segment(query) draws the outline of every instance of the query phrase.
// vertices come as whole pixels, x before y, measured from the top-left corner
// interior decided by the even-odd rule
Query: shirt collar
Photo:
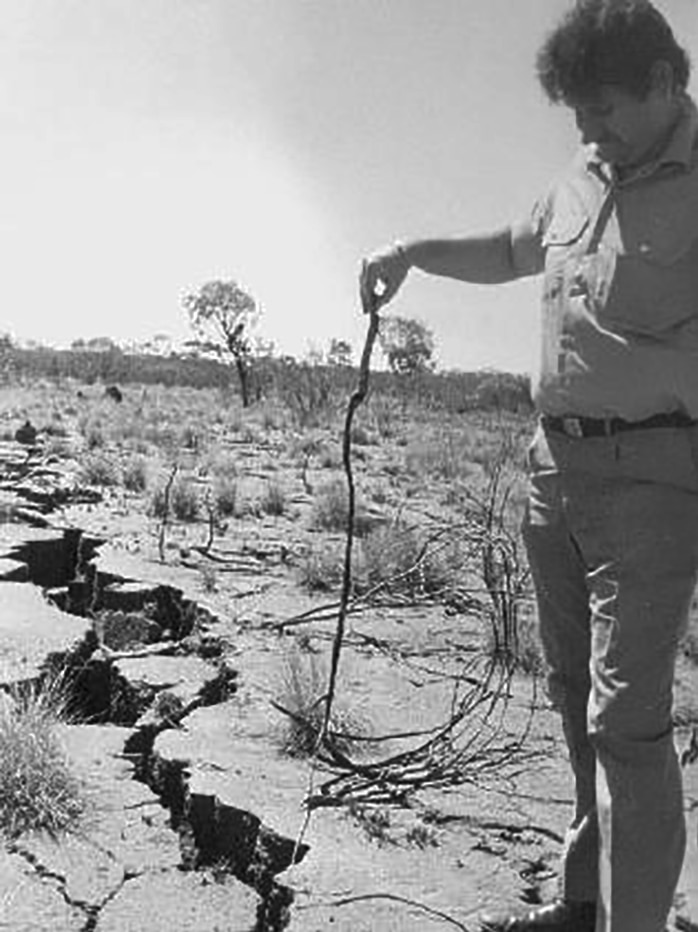
[[[681,115],[664,149],[652,162],[639,168],[638,174],[646,175],[653,174],[658,168],[668,165],[679,165],[687,170],[691,167],[698,142],[698,109],[695,103],[688,95],[683,95]],[[591,144],[584,149],[587,167],[602,177],[611,178],[614,174],[612,167],[600,158],[595,144]]]

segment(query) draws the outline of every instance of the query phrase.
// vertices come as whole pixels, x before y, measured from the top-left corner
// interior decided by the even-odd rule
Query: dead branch
[[[317,904],[318,907],[324,906],[337,907],[365,901],[383,899],[418,908],[428,915],[450,924],[464,932],[470,932],[469,928],[451,916],[417,901],[396,894],[377,892],[346,897]]]
[[[178,468],[178,463],[175,463],[173,467],[164,489],[163,500],[163,515],[159,535],[158,546],[160,561],[165,562],[165,546],[166,532],[169,520],[170,510],[170,499],[171,491]]]

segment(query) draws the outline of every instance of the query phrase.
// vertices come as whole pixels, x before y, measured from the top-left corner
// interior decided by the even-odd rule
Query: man
[[[579,156],[522,223],[486,235],[412,242],[380,252],[363,263],[361,282],[365,308],[375,310],[394,296],[411,268],[474,283],[497,283],[542,273],[542,354],[533,393],[541,419],[529,453],[530,497],[524,532],[539,608],[540,631],[550,671],[550,695],[561,714],[575,780],[576,810],[566,840],[561,873],[561,900],[518,917],[483,917],[483,929],[498,932],[663,932],[681,868],[685,845],[681,779],[672,737],[671,704],[675,654],[685,625],[698,567],[698,214],[698,112],[686,93],[690,65],[664,17],[646,0],[578,0],[541,47],[536,67],[547,97],[573,109],[583,142]]]

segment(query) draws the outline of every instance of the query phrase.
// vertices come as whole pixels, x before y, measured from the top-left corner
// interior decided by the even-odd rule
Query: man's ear
[[[673,68],[670,63],[664,60],[657,60],[650,70],[649,91],[659,94],[664,99],[672,97],[675,91],[675,84]]]

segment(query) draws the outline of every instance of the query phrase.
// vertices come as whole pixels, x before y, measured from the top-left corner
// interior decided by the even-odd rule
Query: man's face
[[[665,139],[676,115],[676,101],[674,96],[653,87],[645,97],[638,97],[616,86],[606,85],[591,99],[570,101],[584,144],[596,144],[600,158],[618,167],[637,166],[652,156]]]

